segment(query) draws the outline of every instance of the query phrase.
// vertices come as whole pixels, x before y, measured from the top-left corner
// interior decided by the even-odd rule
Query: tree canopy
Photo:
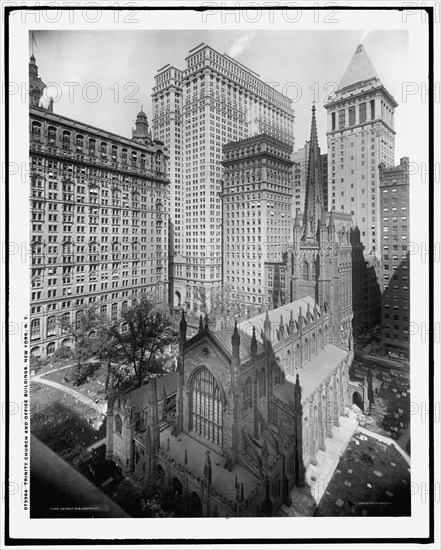
[[[140,387],[146,379],[150,378],[155,372],[155,359],[157,354],[163,352],[165,348],[176,341],[177,334],[165,313],[153,307],[152,303],[146,299],[142,299],[131,307],[122,312],[121,322],[112,326],[111,333],[118,344],[121,356],[125,363],[133,369],[133,373],[136,379],[137,386]]]

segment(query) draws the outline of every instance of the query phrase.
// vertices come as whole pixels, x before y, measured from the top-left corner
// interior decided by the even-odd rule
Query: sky
[[[35,31],[34,53],[42,80],[49,86],[48,93],[54,96],[54,111],[69,117],[130,138],[131,130],[141,105],[151,122],[151,94],[157,70],[168,63],[182,69],[186,67],[185,57],[191,49],[203,42],[221,53],[227,53],[260,75],[262,79],[292,99],[296,118],[294,127],[295,149],[301,148],[309,137],[312,101],[316,101],[319,140],[322,152],[326,152],[326,111],[323,105],[328,95],[338,86],[358,44],[362,43],[386,89],[393,95],[399,104],[396,113],[396,164],[402,156],[409,156],[412,135],[406,129],[410,106],[400,100],[402,93],[402,83],[408,81],[408,30],[332,30],[328,31],[278,30],[245,30],[203,30],[63,31]]]

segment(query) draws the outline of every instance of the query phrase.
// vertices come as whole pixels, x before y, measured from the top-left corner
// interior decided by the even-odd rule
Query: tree
[[[91,374],[96,371],[99,366],[91,364],[91,360],[94,356],[101,360],[107,354],[109,350],[113,350],[113,345],[111,341],[113,337],[108,328],[108,321],[98,313],[96,306],[77,308],[74,312],[74,318],[72,321],[71,316],[60,315],[59,322],[62,334],[69,338],[73,344],[71,355],[75,363],[74,382],[77,385],[81,385],[87,378]]]
[[[225,324],[232,324],[235,319],[241,320],[250,316],[260,313],[258,305],[247,309],[245,297],[236,291],[229,285],[224,283],[222,286],[212,291],[210,315],[224,320]]]
[[[150,378],[155,369],[155,354],[163,352],[165,347],[177,341],[177,334],[165,313],[153,307],[152,303],[144,298],[131,307],[122,312],[121,322],[111,328],[112,333],[119,347],[120,353],[126,363],[132,368],[137,387],[141,386],[146,378]]]

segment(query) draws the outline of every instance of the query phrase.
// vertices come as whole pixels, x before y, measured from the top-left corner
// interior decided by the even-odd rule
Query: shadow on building
[[[390,263],[383,265],[383,291],[381,296],[382,312],[381,320],[382,330],[382,352],[393,359],[409,360],[410,352],[409,348],[410,334],[410,303],[409,294],[410,284],[409,261],[409,252],[407,252],[398,265],[395,267],[392,258]]]

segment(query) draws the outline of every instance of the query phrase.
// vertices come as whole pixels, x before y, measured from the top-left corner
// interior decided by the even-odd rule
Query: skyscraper
[[[167,176],[168,155],[162,142],[151,139],[146,115],[142,110],[138,113],[132,140],[52,112],[39,106],[45,86],[38,76],[38,69],[32,55],[29,67],[31,96],[30,107],[30,136],[31,192],[30,196],[32,261],[31,270],[31,354],[35,356],[51,355],[60,345],[73,346],[72,338],[63,332],[63,325],[74,323],[83,308],[96,307],[100,314],[107,315],[112,322],[116,322],[121,312],[145,294],[159,307],[166,305],[168,280],[167,223],[169,184]]]
[[[175,204],[171,214],[172,241],[170,278],[171,288],[171,304],[197,311],[202,301],[210,303],[210,292],[219,290],[221,283],[221,170],[222,146],[227,142],[240,140],[261,133],[265,133],[292,145],[294,116],[290,99],[263,82],[257,74],[226,54],[221,54],[203,43],[190,51],[186,59],[187,67],[181,71],[169,65],[162,67],[155,76],[156,84],[152,92],[154,136],[163,141],[169,149],[172,161],[170,171],[172,184],[171,197]]]
[[[359,44],[342,79],[338,89],[325,106],[328,112],[328,155],[329,205],[333,211],[350,213],[361,232],[361,237],[366,253],[378,251],[380,239],[380,206],[378,165],[383,162],[387,168],[394,165],[395,130],[394,125],[394,110],[398,104],[381,82],[363,46]]]
[[[402,357],[409,357],[409,331],[410,327],[409,314],[409,237],[409,158],[403,157],[398,166],[391,168],[385,168],[383,164],[380,165],[380,186],[382,217],[381,234],[382,276],[381,280],[382,296],[382,338],[383,351]]]
[[[293,192],[293,179],[291,155],[292,147],[286,143],[270,136],[263,134],[240,141],[226,144],[223,148],[224,186],[222,198],[223,208],[223,281],[225,286],[231,289],[232,299],[243,303],[248,313],[261,313],[265,308],[273,309],[285,303],[285,265],[282,259],[292,238],[291,227],[291,207]]]

